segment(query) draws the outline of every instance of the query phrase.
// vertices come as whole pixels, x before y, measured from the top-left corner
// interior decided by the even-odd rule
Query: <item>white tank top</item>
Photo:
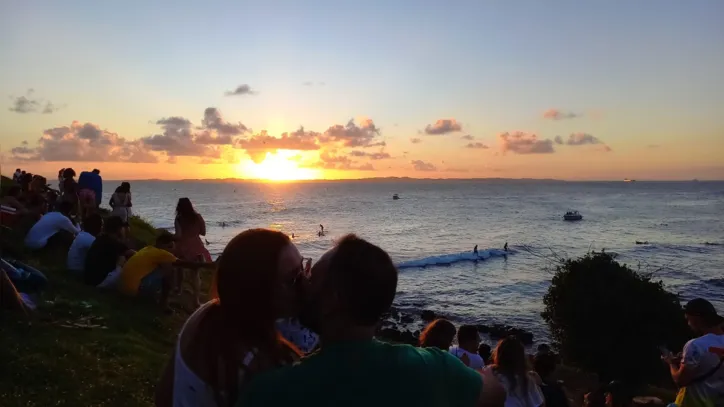
[[[200,307],[188,318],[179,334],[175,351],[175,356],[173,388],[173,407],[218,407],[213,388],[196,375],[186,364],[183,359],[180,348],[181,339],[186,328],[190,321],[201,317],[210,307],[215,301],[209,301]],[[255,357],[254,352],[248,352],[243,361],[244,366],[249,366]]]
[[[469,362],[469,367],[476,370],[484,369],[484,362],[481,356],[476,353],[472,353],[465,350],[457,346],[454,346],[450,348],[449,352],[460,359],[463,355],[467,355]]]

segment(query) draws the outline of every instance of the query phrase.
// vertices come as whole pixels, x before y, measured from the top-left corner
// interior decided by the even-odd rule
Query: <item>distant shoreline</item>
[[[344,179],[326,179],[304,180],[282,181],[273,181],[258,179],[228,178],[194,179],[127,179],[120,179],[116,180],[112,179],[104,180],[106,182],[126,181],[145,182],[198,182],[221,183],[278,184],[323,183],[384,183],[407,182],[467,182],[474,183],[478,182],[497,183],[609,183],[632,184],[633,188],[636,184],[649,183],[711,183],[724,182],[724,180],[637,180],[633,183],[622,180],[571,180],[549,179],[523,178],[418,178],[396,177],[374,177],[372,178]]]

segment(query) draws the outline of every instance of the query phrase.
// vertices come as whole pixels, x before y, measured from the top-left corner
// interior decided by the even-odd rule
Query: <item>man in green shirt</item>
[[[453,407],[504,406],[505,392],[491,372],[481,374],[467,367],[456,357],[437,349],[423,349],[405,345],[397,345],[375,341],[374,335],[377,324],[393,302],[397,284],[397,271],[388,254],[378,247],[353,235],[348,235],[322,257],[312,270],[307,291],[303,323],[320,334],[321,349],[295,365],[260,374],[243,387],[238,406],[292,406],[296,407],[353,406],[397,407],[402,406],[448,406]]]

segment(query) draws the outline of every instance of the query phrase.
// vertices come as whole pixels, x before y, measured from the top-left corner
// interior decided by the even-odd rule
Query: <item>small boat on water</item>
[[[577,211],[569,211],[564,214],[563,219],[567,221],[578,221],[583,219],[583,216]]]
[[[629,179],[627,178],[622,181],[627,182],[635,182],[637,181],[633,179]]]
[[[392,198],[394,200],[398,200],[400,199],[398,194],[394,194]]]

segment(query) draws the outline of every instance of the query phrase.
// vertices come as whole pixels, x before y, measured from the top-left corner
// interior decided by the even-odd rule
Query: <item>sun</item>
[[[271,181],[284,181],[307,180],[318,179],[321,171],[317,169],[309,168],[300,168],[295,160],[290,159],[299,153],[298,152],[286,150],[280,150],[276,154],[268,152],[264,160],[257,164],[250,160],[240,163],[238,167],[238,171],[243,177]]]

